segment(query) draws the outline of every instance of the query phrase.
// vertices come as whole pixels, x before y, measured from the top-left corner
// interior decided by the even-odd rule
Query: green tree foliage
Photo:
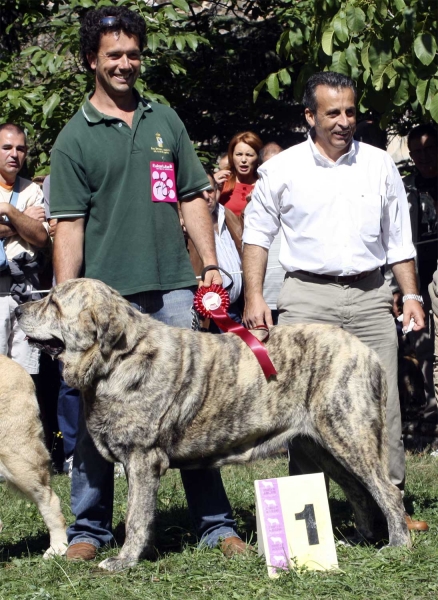
[[[170,103],[185,122],[191,136],[207,151],[225,150],[229,140],[237,131],[251,129],[259,133],[265,142],[274,140],[286,146],[299,139],[300,133],[292,133],[303,124],[300,102],[304,84],[309,75],[319,70],[332,69],[352,76],[358,82],[360,111],[376,111],[381,117],[381,127],[394,126],[403,133],[412,123],[438,119],[438,67],[436,38],[437,22],[436,0],[213,0],[209,2],[192,0],[2,0],[0,11],[0,122],[18,121],[28,129],[32,146],[30,169],[43,173],[49,170],[49,152],[60,130],[82,103],[85,93],[93,87],[92,79],[80,63],[78,52],[79,19],[87,9],[108,5],[122,4],[142,14],[148,25],[147,47],[137,88],[147,98]]]
[[[273,97],[278,97],[282,88],[292,85],[295,100],[301,99],[304,84],[310,74],[322,70],[331,70],[351,76],[357,83],[359,94],[359,107],[362,112],[373,110],[381,115],[381,126],[385,127],[394,122],[403,130],[413,121],[438,121],[438,107],[437,2],[432,0],[289,0],[272,3],[272,11],[279,22],[283,23],[283,30],[277,44],[277,52],[282,60],[282,66],[278,71],[271,74],[256,87],[255,96],[265,87]]]

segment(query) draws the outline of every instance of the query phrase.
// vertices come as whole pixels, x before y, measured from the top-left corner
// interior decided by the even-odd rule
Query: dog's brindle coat
[[[99,281],[80,279],[68,281],[55,287],[43,301],[25,304],[17,310],[21,326],[27,335],[64,362],[64,377],[68,384],[81,390],[88,429],[98,449],[107,460],[123,462],[129,481],[128,505],[125,542],[118,556],[104,560],[99,566],[109,570],[119,570],[134,564],[151,549],[153,540],[153,520],[160,477],[170,468],[218,467],[262,458],[284,447],[297,434],[308,440],[309,452],[327,474],[340,484],[354,508],[357,529],[365,539],[374,539],[377,525],[376,503],[386,519],[390,546],[410,545],[401,494],[388,478],[385,416],[386,380],[376,354],[351,335],[336,327],[321,325],[279,326],[271,329],[267,349],[279,375],[267,381],[256,358],[249,348],[235,334],[211,335],[167,326],[137,311],[115,291]]]

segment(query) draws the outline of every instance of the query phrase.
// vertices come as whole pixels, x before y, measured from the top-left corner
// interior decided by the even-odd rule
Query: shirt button
[[[119,122],[118,125],[120,127],[124,126],[123,125],[122,122]]]

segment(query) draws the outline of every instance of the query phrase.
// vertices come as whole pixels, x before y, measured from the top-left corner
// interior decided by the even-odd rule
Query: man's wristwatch
[[[404,304],[406,300],[415,300],[419,302],[423,307],[424,303],[423,298],[421,295],[413,294],[407,294],[403,296],[402,301]]]

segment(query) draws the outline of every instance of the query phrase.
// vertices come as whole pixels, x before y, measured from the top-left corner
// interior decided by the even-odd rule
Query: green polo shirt
[[[132,128],[117,118],[106,116],[95,109],[88,99],[60,133],[53,148],[51,159],[51,185],[50,208],[51,216],[60,219],[85,217],[84,277],[100,279],[124,295],[145,291],[178,289],[196,284],[180,224],[176,202],[157,201],[157,198],[174,198],[183,201],[210,187],[208,180],[182,122],[173,110],[163,105],[146,101],[138,96],[138,105],[134,115]]]

